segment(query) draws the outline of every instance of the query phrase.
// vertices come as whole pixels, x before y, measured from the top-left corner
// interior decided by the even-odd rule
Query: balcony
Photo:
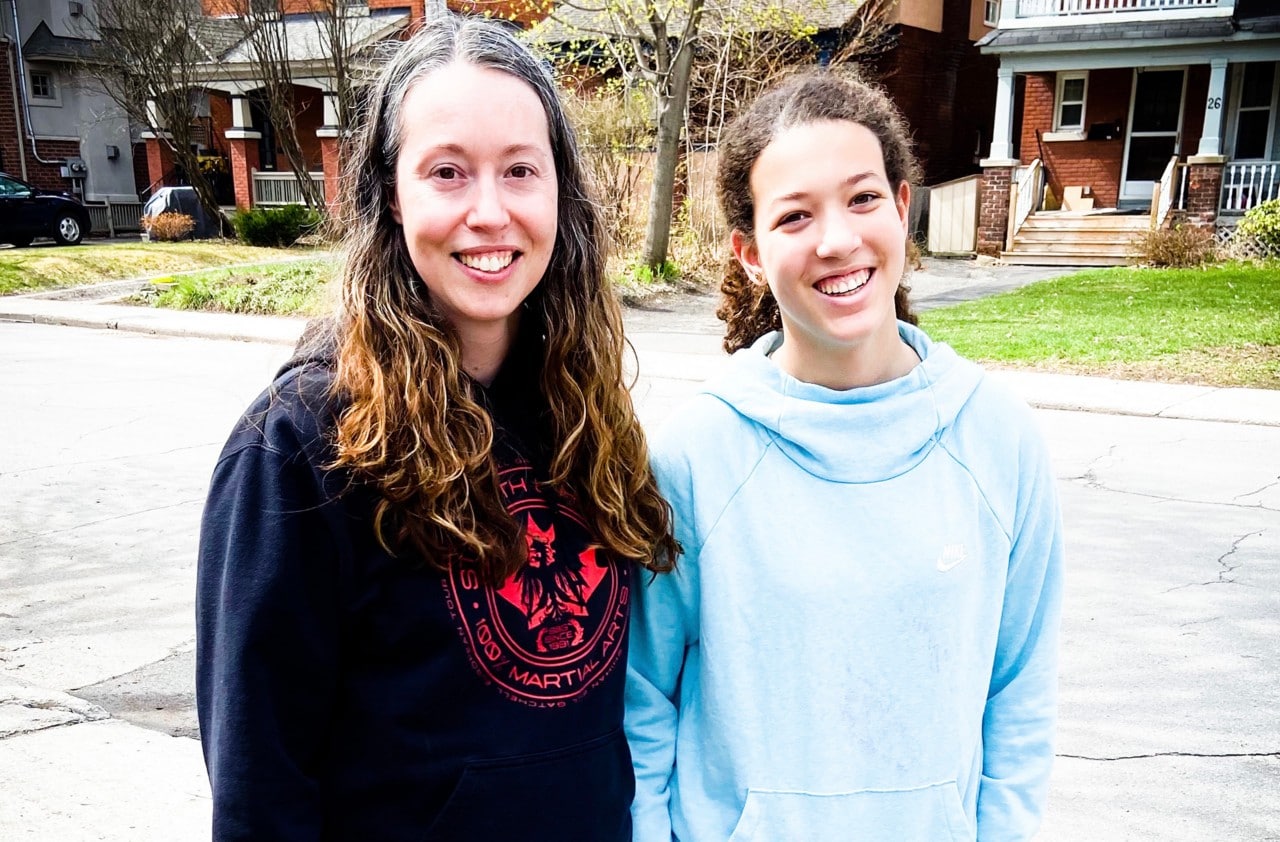
[[[1077,16],[1086,17],[1091,15],[1167,11],[1186,11],[1219,7],[1221,0],[1017,0],[1017,18],[1052,16]]]

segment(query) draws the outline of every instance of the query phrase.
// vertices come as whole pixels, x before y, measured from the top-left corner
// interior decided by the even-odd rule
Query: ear
[[[895,202],[902,226],[905,233],[909,233],[909,214],[911,193],[909,184],[904,180],[899,185]]]
[[[403,224],[400,210],[398,204],[396,193],[393,191],[391,198],[389,202],[389,207],[393,220],[399,225]]]
[[[748,277],[755,283],[764,283],[763,271],[759,258],[758,250],[753,240],[738,229],[733,229],[730,238],[731,247],[735,256],[744,269]]]

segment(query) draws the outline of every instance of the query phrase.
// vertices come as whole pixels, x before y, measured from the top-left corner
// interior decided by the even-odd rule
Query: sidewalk
[[[993,376],[1005,382],[1033,407],[1126,415],[1280,426],[1280,391],[1119,380],[1105,378],[1013,370],[993,370]],[[127,331],[148,334],[293,345],[306,322],[297,318],[177,311],[89,301],[72,301],[33,296],[0,297],[0,320]],[[700,381],[708,377],[722,357],[715,320],[710,315],[667,319],[663,311],[627,310],[628,335],[640,356],[640,373],[645,381],[664,379]],[[690,366],[690,352],[706,364]],[[946,301],[956,300],[954,287],[947,290]],[[701,296],[711,311],[711,296]],[[676,324],[675,330],[666,329],[663,322]]]

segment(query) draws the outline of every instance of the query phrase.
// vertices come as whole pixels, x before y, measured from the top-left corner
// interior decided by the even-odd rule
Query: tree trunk
[[[681,134],[687,100],[693,52],[693,44],[683,43],[677,53],[665,89],[659,88],[655,102],[657,112],[657,128],[654,169],[649,201],[645,238],[641,256],[643,263],[653,271],[655,278],[660,276],[668,254],[673,211],[673,197],[676,171],[679,160]]]

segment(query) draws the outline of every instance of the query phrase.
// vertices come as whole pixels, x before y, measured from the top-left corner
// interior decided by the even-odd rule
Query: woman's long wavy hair
[[[549,486],[573,498],[604,548],[657,571],[671,569],[678,547],[670,533],[670,511],[649,471],[646,444],[623,377],[624,340],[620,307],[605,280],[602,228],[580,159],[576,140],[547,67],[500,25],[480,19],[445,15],[400,44],[373,87],[344,171],[342,220],[347,261],[341,279],[335,392],[345,406],[336,426],[336,465],[376,491],[375,528],[378,539],[393,554],[420,556],[427,565],[443,570],[460,555],[475,560],[488,581],[501,582],[525,561],[527,550],[522,528],[503,506],[493,454],[495,433],[491,417],[478,400],[475,383],[463,372],[458,335],[437,309],[416,272],[401,229],[392,217],[396,164],[403,140],[402,105],[409,88],[436,70],[456,61],[499,70],[526,82],[538,96],[546,113],[558,186],[558,228],[547,272],[525,303],[523,319],[535,319],[545,338],[540,384],[548,403],[552,438]]]
[[[757,159],[775,137],[790,128],[822,121],[849,121],[864,126],[876,136],[882,149],[886,174],[895,194],[900,184],[918,181],[918,166],[912,152],[910,139],[901,115],[885,93],[846,70],[810,70],[791,76],[763,94],[729,126],[720,145],[716,192],[727,224],[753,242],[755,204],[750,185],[751,171]],[[749,346],[762,335],[783,328],[778,304],[766,284],[753,282],[735,257],[727,258],[721,287],[722,299],[716,315],[726,323],[725,349],[730,352]],[[904,274],[895,293],[896,318],[914,324],[917,320],[910,308]]]

